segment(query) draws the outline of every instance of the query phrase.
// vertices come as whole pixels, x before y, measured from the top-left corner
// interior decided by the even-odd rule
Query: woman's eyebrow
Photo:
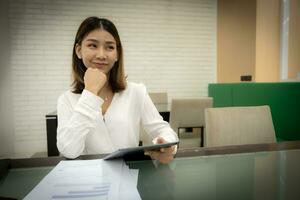
[[[116,42],[112,41],[105,41],[106,44],[116,44]]]
[[[86,41],[98,43],[100,43],[100,41],[96,39],[88,38]],[[114,41],[109,40],[104,42],[107,44],[116,44],[116,42],[115,41]]]
[[[95,39],[90,39],[92,38],[88,39],[85,41],[96,42],[94,43],[99,43],[99,41]]]

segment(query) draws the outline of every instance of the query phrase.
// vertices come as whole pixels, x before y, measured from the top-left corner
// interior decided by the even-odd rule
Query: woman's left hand
[[[166,164],[172,161],[174,157],[174,152],[176,147],[174,146],[173,146],[166,148],[162,148],[158,151],[147,151],[146,150],[145,155],[149,155],[151,158],[159,161],[164,164]],[[157,144],[160,144],[167,143],[162,137],[158,137],[157,140]]]

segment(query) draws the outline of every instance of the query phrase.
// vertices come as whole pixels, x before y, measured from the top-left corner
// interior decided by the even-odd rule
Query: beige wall
[[[257,0],[256,31],[256,51],[255,80],[257,82],[274,82],[279,81],[280,77],[279,75],[280,69],[280,12],[280,0],[272,0],[272,4],[269,0]]]
[[[254,75],[255,59],[255,46],[256,12],[256,0],[242,0],[244,1],[236,0],[220,0],[218,1],[217,34],[217,82],[238,82],[241,75]]]
[[[272,0],[272,4],[269,0],[245,0],[241,1],[237,0],[218,0],[218,21],[217,26],[218,30],[217,41],[217,82],[240,82],[240,76],[247,74],[252,75],[252,80],[258,82],[268,82],[279,81],[280,49],[280,0]]]
[[[297,73],[300,73],[300,36],[299,38],[300,32],[300,1],[298,0],[290,0],[290,11],[289,32],[289,48],[288,67],[289,65],[288,74],[288,78],[293,79],[297,78]]]

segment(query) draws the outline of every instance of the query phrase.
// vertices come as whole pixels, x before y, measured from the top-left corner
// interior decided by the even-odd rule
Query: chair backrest
[[[168,103],[168,96],[166,92],[150,92],[149,95],[151,99],[154,104],[164,104]]]
[[[214,108],[210,108],[206,109],[205,114],[206,127],[205,132],[205,146],[209,147],[214,146],[238,145],[245,144],[272,143],[276,141],[274,128],[271,114],[269,106],[252,106],[248,107],[232,107]]]
[[[213,103],[213,99],[210,97],[202,97],[204,98],[188,99],[172,99],[171,109],[170,114],[170,125],[174,131],[178,133],[178,128],[181,127],[203,127],[205,126],[204,113],[205,109],[208,108],[212,107]]]

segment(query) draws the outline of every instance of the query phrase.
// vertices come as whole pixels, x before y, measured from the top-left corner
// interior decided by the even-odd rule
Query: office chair
[[[272,118],[269,106],[251,106],[249,107],[234,107],[214,108],[210,108],[206,109],[205,114],[205,122],[206,126],[205,139],[205,146],[210,147],[218,146],[235,145],[250,144],[267,143],[271,143],[276,142],[275,132],[272,120]]]
[[[168,96],[166,92],[149,92],[149,95],[151,99],[154,104],[167,104],[168,102]]]
[[[202,97],[204,98],[188,99],[173,99],[172,101],[170,115],[170,125],[173,129],[178,135],[179,139],[184,136],[181,135],[183,134],[187,134],[186,132],[182,132],[182,130],[193,129],[193,133],[196,128],[200,129],[200,144],[199,146],[203,147],[204,135],[205,120],[203,119],[205,118],[204,113],[205,109],[208,108],[212,107],[213,103],[213,99],[209,97]]]

